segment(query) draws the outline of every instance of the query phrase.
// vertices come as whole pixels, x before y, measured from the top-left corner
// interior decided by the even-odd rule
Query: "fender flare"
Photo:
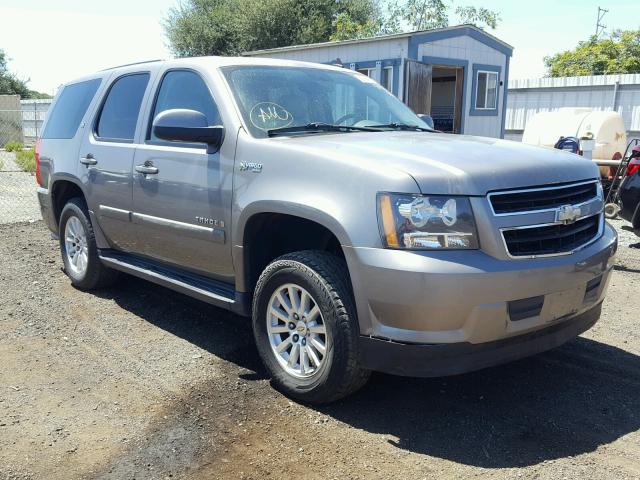
[[[232,259],[236,275],[236,290],[240,292],[246,292],[248,288],[245,261],[245,232],[250,219],[260,214],[282,214],[301,218],[318,224],[325,228],[334,235],[342,246],[351,246],[351,239],[339,221],[332,215],[326,212],[307,205],[300,204],[293,202],[265,200],[252,203],[243,209],[232,231]]]

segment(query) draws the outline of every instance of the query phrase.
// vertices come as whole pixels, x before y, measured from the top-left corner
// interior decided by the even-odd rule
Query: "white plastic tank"
[[[595,147],[592,153],[593,160],[601,166],[602,175],[608,175],[609,171],[608,166],[616,166],[624,153],[627,143],[626,133],[623,118],[619,113],[611,111],[595,111],[589,108],[562,108],[552,112],[542,112],[535,115],[528,120],[522,139],[523,143],[548,147],[552,148],[561,136],[582,138],[592,136],[595,141]]]

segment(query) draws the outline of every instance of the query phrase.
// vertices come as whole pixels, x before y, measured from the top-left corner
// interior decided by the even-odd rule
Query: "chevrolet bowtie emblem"
[[[581,215],[581,208],[576,206],[568,205],[563,205],[557,209],[555,214],[556,222],[561,222],[564,224],[570,224],[575,222]]]

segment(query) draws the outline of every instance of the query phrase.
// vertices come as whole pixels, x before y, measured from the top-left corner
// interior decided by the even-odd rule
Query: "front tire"
[[[93,230],[85,201],[81,198],[72,198],[67,203],[61,213],[59,225],[59,234],[60,248],[64,266],[64,271],[71,280],[72,285],[82,290],[90,290],[109,286],[115,282],[118,272],[103,265],[98,256],[98,251]]]
[[[301,251],[280,257],[268,265],[258,280],[253,301],[253,330],[259,354],[272,377],[273,385],[288,396],[305,402],[318,404],[331,402],[355,392],[365,384],[369,377],[369,371],[361,368],[358,362],[358,326],[352,291],[348,281],[348,273],[344,261],[326,252],[316,251]]]

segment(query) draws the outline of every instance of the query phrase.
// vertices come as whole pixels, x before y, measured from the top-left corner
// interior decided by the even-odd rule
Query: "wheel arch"
[[[82,197],[86,201],[86,196],[82,185],[78,179],[70,175],[64,175],[53,179],[50,189],[51,201],[51,206],[54,218],[57,226],[59,225],[60,215],[65,205],[69,199],[76,197]]]
[[[236,226],[233,245],[233,258],[236,271],[236,290],[246,292],[252,292],[258,277],[269,262],[281,255],[299,250],[315,249],[329,251],[344,258],[343,245],[351,245],[351,240],[339,221],[333,216],[316,208],[294,204],[279,202],[275,203],[267,202],[244,209]]]

